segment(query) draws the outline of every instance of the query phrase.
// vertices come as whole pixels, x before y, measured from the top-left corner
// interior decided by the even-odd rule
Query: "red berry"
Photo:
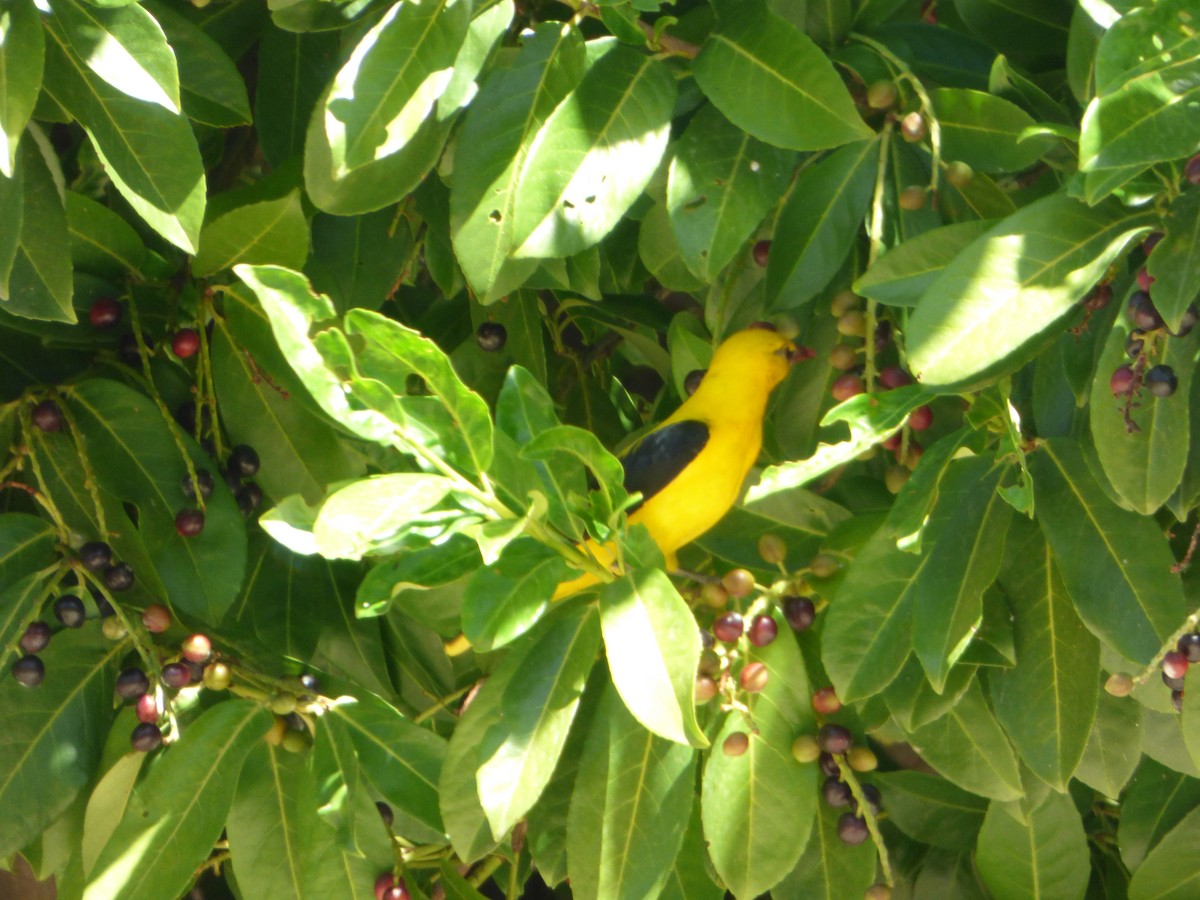
[[[1112,299],[1113,293],[1111,286],[1108,284],[1098,284],[1084,297],[1083,305],[1088,309],[1093,311],[1102,309],[1108,306]]]
[[[163,667],[161,675],[162,683],[167,687],[173,689],[179,689],[188,685],[192,680],[191,673],[188,667],[182,663],[169,663]]]
[[[752,620],[748,633],[749,642],[757,647],[765,647],[776,639],[778,632],[778,626],[774,618],[768,615],[760,614]]]
[[[61,410],[53,400],[46,400],[37,404],[33,409],[31,415],[31,421],[38,428],[44,432],[53,433],[61,431],[64,424],[64,420]]]
[[[752,252],[753,259],[758,266],[764,268],[767,266],[771,247],[771,241],[767,240],[760,240],[754,244]]]
[[[815,607],[811,599],[806,597],[792,596],[784,599],[784,614],[791,628],[796,631],[804,631],[811,627],[815,619]]]
[[[1174,678],[1184,678],[1187,672],[1189,664],[1187,657],[1184,654],[1177,651],[1170,651],[1164,657],[1162,663],[1163,672],[1169,677]]]
[[[172,616],[168,609],[160,604],[154,603],[147,606],[142,612],[142,621],[147,630],[153,633],[161,633],[166,631],[172,623]]]
[[[727,643],[735,643],[743,633],[744,625],[742,616],[733,610],[718,617],[713,624],[713,633],[717,639]]]
[[[177,357],[185,359],[195,355],[200,345],[200,337],[196,330],[189,328],[184,328],[177,332],[172,341],[172,350]]]
[[[1139,268],[1136,274],[1136,280],[1139,288],[1143,291],[1150,291],[1150,286],[1154,283],[1155,278],[1149,274],[1145,266]]]
[[[140,722],[153,723],[157,722],[159,716],[159,712],[156,699],[152,694],[146,693],[139,698],[136,705],[136,715]]]
[[[923,431],[927,429],[931,426],[933,419],[932,411],[929,406],[924,405],[914,410],[910,415],[908,421],[909,427],[914,431]]]
[[[197,536],[204,530],[205,518],[203,511],[188,508],[180,511],[175,518],[176,533],[185,538]]]
[[[1200,185],[1200,154],[1196,154],[1195,156],[1191,157],[1185,165],[1185,177],[1188,182],[1193,185]]]
[[[90,309],[89,316],[91,324],[94,328],[102,330],[111,328],[118,324],[122,317],[122,308],[118,301],[110,297],[104,297],[95,301]]]
[[[812,706],[815,712],[824,716],[835,714],[843,707],[832,685],[818,689],[812,696]]]
[[[193,634],[184,640],[181,645],[182,656],[188,661],[196,663],[202,663],[207,661],[211,655],[212,649],[210,638],[203,634]]]
[[[879,382],[882,387],[889,390],[907,385],[912,382],[911,376],[906,372],[898,367],[892,366],[882,369],[879,373]]]
[[[834,399],[840,403],[864,392],[865,388],[862,380],[859,376],[852,374],[845,374],[835,379],[831,387],[831,393]]]
[[[744,732],[733,732],[723,741],[722,750],[727,756],[736,757],[743,755],[749,749],[749,736]]]
[[[881,445],[885,450],[896,451],[901,447],[903,435],[899,432],[896,432],[883,441]]]
[[[1110,388],[1114,396],[1125,396],[1130,394],[1136,389],[1137,377],[1133,369],[1126,364],[1117,368],[1113,373],[1110,379]]]

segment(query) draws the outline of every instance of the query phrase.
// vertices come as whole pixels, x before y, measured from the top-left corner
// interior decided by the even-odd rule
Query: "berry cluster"
[[[99,331],[107,331],[115,328],[123,319],[123,307],[117,299],[105,296],[98,299],[93,303],[89,311],[89,319],[93,328]],[[172,337],[171,348],[176,357],[182,360],[193,356],[200,350],[200,335],[195,329],[188,327],[179,329]],[[141,369],[141,356],[136,335],[128,331],[118,339],[118,355],[124,364]],[[142,336],[148,350],[152,350],[155,344],[147,337]]]
[[[1165,654],[1161,664],[1162,680],[1171,690],[1171,700],[1176,710],[1181,712],[1184,693],[1185,676],[1191,663],[1200,663],[1200,633],[1193,633],[1184,634],[1177,642],[1176,649]]]
[[[827,722],[821,726],[816,736],[800,735],[791,747],[794,758],[803,763],[817,761],[825,778],[821,790],[823,800],[835,809],[848,808],[839,818],[837,829],[839,837],[844,843],[855,845],[863,843],[870,835],[869,827],[851,787],[848,771],[861,772],[874,771],[878,761],[870,748],[853,746],[853,734],[845,726]],[[813,695],[813,708],[821,715],[833,714],[842,707],[832,688],[823,688]],[[873,784],[861,783],[859,788],[872,817],[879,815],[882,809],[881,794]]]
[[[1131,417],[1131,411],[1140,405],[1139,398],[1144,388],[1155,398],[1165,398],[1175,394],[1178,384],[1176,373],[1166,364],[1152,364],[1153,357],[1161,355],[1168,337],[1185,337],[1200,320],[1200,311],[1195,304],[1188,307],[1176,332],[1167,330],[1162,316],[1153,303],[1151,292],[1154,279],[1143,265],[1137,272],[1138,289],[1129,298],[1126,313],[1133,326],[1127,337],[1125,350],[1131,361],[1118,367],[1110,376],[1110,388],[1115,398],[1124,398],[1123,413],[1127,430],[1131,433],[1140,429]],[[1104,285],[1098,285],[1083,302],[1090,310],[1102,298]],[[1143,242],[1142,249],[1148,257],[1163,235],[1157,231]]]

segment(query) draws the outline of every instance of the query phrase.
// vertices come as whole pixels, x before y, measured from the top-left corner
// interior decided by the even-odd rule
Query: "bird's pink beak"
[[[788,362],[793,365],[801,361],[816,357],[816,352],[812,349],[802,345],[791,345],[788,352]]]

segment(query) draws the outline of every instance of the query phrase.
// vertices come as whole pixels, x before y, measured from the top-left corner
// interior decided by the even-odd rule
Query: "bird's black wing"
[[[624,470],[624,487],[630,493],[641,492],[643,503],[662,490],[676,478],[683,469],[695,459],[707,444],[709,437],[709,428],[703,421],[685,420],[667,425],[650,433],[635,445],[622,459]],[[640,503],[629,509],[631,513]]]

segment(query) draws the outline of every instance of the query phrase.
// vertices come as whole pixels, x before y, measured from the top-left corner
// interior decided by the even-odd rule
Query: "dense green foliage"
[[[541,0],[0,0],[0,863],[55,878],[59,898],[172,900],[189,892],[250,899],[379,897],[393,873],[414,897],[504,896],[734,898],[907,897],[1191,898],[1200,895],[1200,689],[1187,688],[1200,590],[1191,568],[1200,498],[1196,302],[1200,273],[1200,23],[1194,0],[600,0],[572,6]],[[668,573],[645,528],[627,528],[619,451],[682,403],[721,338],[766,319],[814,351],[773,395],[762,456],[742,501]],[[577,550],[585,534],[620,544],[621,570],[603,571]],[[602,575],[601,587],[552,604],[554,588],[583,565]]]

